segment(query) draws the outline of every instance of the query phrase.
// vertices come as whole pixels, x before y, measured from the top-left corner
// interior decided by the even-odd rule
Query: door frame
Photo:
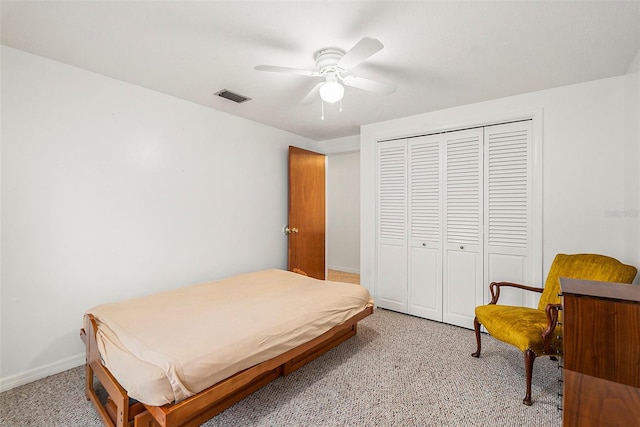
[[[543,152],[543,110],[540,108],[513,112],[509,111],[499,112],[486,116],[472,116],[461,114],[465,119],[458,121],[449,121],[440,119],[428,120],[420,116],[408,120],[404,119],[363,126],[361,130],[361,190],[361,284],[367,288],[375,301],[378,297],[376,264],[377,258],[377,237],[376,233],[377,215],[377,174],[376,170],[377,154],[376,144],[380,142],[424,135],[506,123],[515,121],[532,120],[532,205],[531,278],[532,284],[542,285],[543,271],[543,245],[542,200],[543,170],[542,160]],[[536,308],[539,295],[527,295],[527,305]]]

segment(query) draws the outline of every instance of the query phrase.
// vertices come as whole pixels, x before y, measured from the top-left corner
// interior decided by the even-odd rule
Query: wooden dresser
[[[561,278],[563,308],[564,349],[563,353],[564,373],[563,396],[563,426],[640,426],[640,285],[599,282]]]

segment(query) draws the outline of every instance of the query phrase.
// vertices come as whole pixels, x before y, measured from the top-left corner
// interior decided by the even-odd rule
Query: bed
[[[94,307],[86,312],[81,337],[86,345],[86,397],[92,401],[104,424],[108,426],[195,426],[199,425],[276,378],[290,373],[356,334],[357,322],[373,312],[373,303],[366,289],[357,285],[319,280],[283,270],[267,270],[235,276],[215,282],[185,287],[144,297]],[[99,398],[94,386],[95,377],[102,384],[108,396],[106,400]]]

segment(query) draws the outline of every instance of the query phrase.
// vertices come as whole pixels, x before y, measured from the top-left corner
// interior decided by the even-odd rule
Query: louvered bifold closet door
[[[482,160],[483,140],[483,129],[475,129],[453,132],[445,134],[444,149],[444,213],[443,290],[443,322],[473,329],[473,323],[475,306],[483,304],[483,258],[482,254],[483,244],[482,238],[483,228],[483,164]]]
[[[378,298],[377,303],[379,307],[403,312],[407,312],[407,162],[407,147],[406,140],[382,142],[377,144],[377,168],[378,172],[377,193],[377,228],[378,232],[377,263],[377,278]]]
[[[531,141],[532,123],[531,120],[485,127],[485,190],[485,282],[506,281],[541,286],[528,282],[531,276],[530,247],[531,238],[532,174],[532,145]],[[524,291],[513,288],[504,288],[499,299],[500,304],[521,306],[526,304]],[[487,287],[485,298],[490,298]]]
[[[442,321],[442,225],[441,156],[442,134],[409,139],[408,145],[409,155],[408,193],[409,213],[408,278],[408,313],[433,320]]]

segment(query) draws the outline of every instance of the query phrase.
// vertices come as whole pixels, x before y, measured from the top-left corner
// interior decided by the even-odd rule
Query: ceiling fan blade
[[[276,66],[266,65],[259,65],[255,67],[255,70],[262,71],[278,72],[283,73],[304,75],[312,77],[318,76],[321,74],[317,71],[313,70],[308,70],[293,68]]]
[[[308,105],[312,103],[318,96],[319,89],[324,83],[325,82],[320,82],[311,89],[307,94],[299,103],[301,105]]]
[[[381,50],[384,46],[379,40],[368,37],[364,37],[338,61],[337,66],[346,71],[355,67],[377,52]]]
[[[393,93],[397,89],[397,85],[381,82],[359,77],[351,76],[347,76],[343,78],[343,82],[346,86],[350,86],[383,95],[389,95]]]

